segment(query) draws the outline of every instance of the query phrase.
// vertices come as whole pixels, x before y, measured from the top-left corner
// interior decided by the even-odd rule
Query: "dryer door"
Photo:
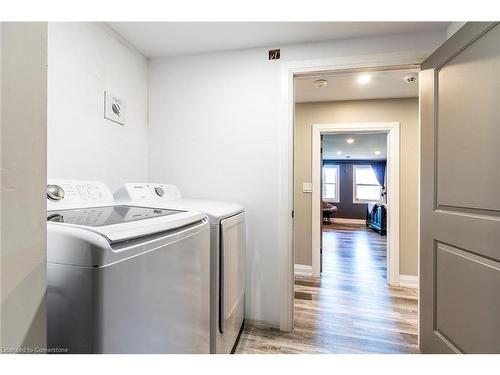
[[[245,217],[245,213],[241,213],[221,221],[220,231],[220,264],[220,289],[220,312],[219,317],[220,331],[226,335],[230,336],[234,335],[237,336],[244,318],[244,301],[245,279],[245,256],[246,240]]]

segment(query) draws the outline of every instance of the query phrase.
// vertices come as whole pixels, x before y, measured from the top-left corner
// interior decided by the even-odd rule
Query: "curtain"
[[[385,184],[385,179],[386,161],[382,161],[380,162],[373,162],[372,161],[371,166],[377,179],[377,180],[384,190]]]

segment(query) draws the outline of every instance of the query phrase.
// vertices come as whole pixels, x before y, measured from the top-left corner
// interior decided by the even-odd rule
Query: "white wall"
[[[126,181],[146,181],[148,177],[147,168],[147,61],[142,55],[118,38],[106,25],[97,23],[49,23],[48,68],[48,177],[99,180],[106,183],[114,190]],[[105,119],[103,115],[103,96],[106,89],[123,98],[127,104],[127,124],[123,126]]]
[[[266,49],[245,50],[168,58],[151,61],[149,70],[150,86],[149,118],[150,122],[149,143],[149,179],[156,182],[168,182],[178,184],[186,196],[220,199],[242,203],[247,208],[247,263],[246,318],[278,325],[280,316],[280,276],[282,265],[280,257],[279,228],[287,218],[279,217],[280,199],[281,148],[286,135],[280,127],[281,62],[268,62]],[[447,38],[444,32],[376,37],[304,45],[284,46],[281,50],[282,61],[302,60],[406,51],[431,52]]]
[[[1,103],[1,118],[0,147],[1,153],[0,206],[1,210],[0,223],[0,348],[7,351],[25,348],[44,348],[46,344],[46,207],[44,195],[46,180],[47,80],[47,23],[17,23],[3,22],[1,26],[1,87],[0,91]]]

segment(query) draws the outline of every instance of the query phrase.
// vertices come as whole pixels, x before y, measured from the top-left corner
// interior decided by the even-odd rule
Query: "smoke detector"
[[[322,88],[327,87],[328,83],[327,80],[323,79],[319,79],[314,81],[314,86],[319,89]]]
[[[417,81],[418,77],[419,76],[415,73],[411,73],[413,74],[409,74],[405,76],[404,76],[403,80],[407,83],[412,83]]]

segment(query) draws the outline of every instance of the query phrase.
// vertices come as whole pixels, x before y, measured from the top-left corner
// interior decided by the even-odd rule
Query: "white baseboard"
[[[333,218],[333,222],[335,223],[344,224],[366,224],[366,220],[364,219],[359,219],[341,218]]]
[[[295,264],[294,269],[294,271],[295,275],[304,276],[311,276],[311,278],[313,274],[312,270],[312,266],[307,265]]]
[[[400,275],[399,278],[399,285],[402,287],[418,289],[419,285],[419,280],[418,276],[408,275]]]

